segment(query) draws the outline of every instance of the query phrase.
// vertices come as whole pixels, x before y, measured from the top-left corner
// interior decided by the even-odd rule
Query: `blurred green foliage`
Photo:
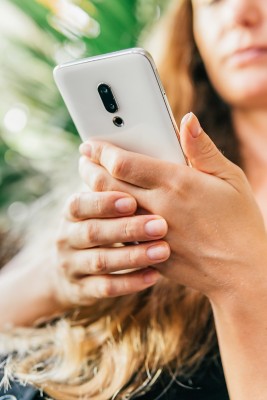
[[[73,123],[53,82],[52,71],[56,64],[74,59],[136,46],[145,37],[151,26],[160,16],[168,1],[164,0],[38,0],[6,0],[6,4],[16,7],[19,11],[15,18],[24,18],[23,28],[18,27],[16,35],[6,36],[1,52],[0,67],[1,72],[0,87],[2,94],[0,104],[0,222],[3,230],[8,229],[11,224],[24,218],[23,210],[51,189],[55,184],[55,177],[65,175],[56,172],[61,168],[61,173],[77,151],[79,140]],[[28,32],[25,36],[24,28]]]

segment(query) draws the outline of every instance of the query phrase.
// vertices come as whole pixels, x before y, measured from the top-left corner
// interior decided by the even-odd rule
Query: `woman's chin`
[[[227,90],[227,86],[225,85],[221,93],[226,102],[235,107],[246,107],[250,108],[261,107],[267,107],[267,72],[264,78],[265,79],[257,80],[249,78],[246,80],[237,79],[229,84],[229,90]]]
[[[252,90],[244,92],[237,93],[228,100],[228,103],[232,105],[232,107],[235,107],[253,109],[265,108],[267,111],[267,88],[265,92],[261,91]]]
[[[217,70],[217,72],[211,74],[211,80],[216,90],[225,101],[232,106],[261,107],[267,107],[267,64],[263,69],[263,65],[254,65],[254,66],[239,68],[229,68],[229,66]]]

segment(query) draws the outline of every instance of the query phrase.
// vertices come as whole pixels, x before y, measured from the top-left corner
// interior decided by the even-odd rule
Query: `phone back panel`
[[[104,140],[131,151],[146,154],[153,157],[177,163],[186,163],[177,135],[178,131],[170,110],[152,59],[143,49],[131,49],[124,51],[112,53],[102,56],[94,57],[58,66],[54,71],[55,80],[67,107],[81,137],[84,141],[90,138]],[[115,114],[109,113],[104,107],[98,91],[98,85],[104,83],[111,87],[119,109]],[[114,115],[122,118],[125,124],[121,127],[114,125],[113,121]]]

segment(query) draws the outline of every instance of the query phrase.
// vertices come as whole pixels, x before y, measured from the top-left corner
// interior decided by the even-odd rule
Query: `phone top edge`
[[[123,55],[128,54],[135,54],[144,56],[153,66],[155,69],[155,64],[153,58],[150,53],[146,50],[140,47],[133,47],[135,48],[131,48],[117,51],[103,54],[101,54],[80,59],[73,60],[68,62],[57,65],[54,69],[53,72],[54,75],[62,68],[70,67],[75,65],[93,62],[98,61],[105,59],[123,56]]]

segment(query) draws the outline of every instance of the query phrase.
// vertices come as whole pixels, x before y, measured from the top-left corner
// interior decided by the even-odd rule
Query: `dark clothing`
[[[148,393],[135,397],[136,400],[216,400],[229,400],[229,395],[228,395],[223,373],[222,368],[219,364],[213,365],[205,369],[201,369],[199,373],[187,380],[180,378],[173,380],[171,376],[167,373],[163,373]],[[44,400],[46,397],[44,393],[43,397],[38,390],[30,386],[23,386],[13,381],[12,387],[6,392],[2,389],[0,391],[0,400]],[[8,397],[8,395],[13,395],[14,397]]]
[[[136,400],[190,400],[230,400],[228,393],[221,365],[214,365],[213,365],[205,369],[203,369],[190,379],[177,378],[174,380],[166,373],[162,375],[148,393],[140,397],[136,398]]]

